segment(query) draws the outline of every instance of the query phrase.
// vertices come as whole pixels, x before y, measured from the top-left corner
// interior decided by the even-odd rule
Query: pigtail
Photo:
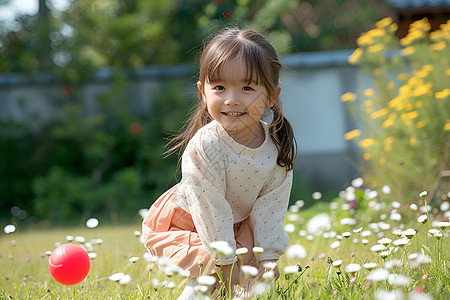
[[[272,108],[273,118],[271,123],[269,127],[269,132],[273,141],[277,147],[278,151],[277,164],[283,167],[288,171],[292,170],[294,167],[294,161],[297,155],[297,146],[295,137],[293,129],[290,123],[282,113],[280,105],[275,104]]]

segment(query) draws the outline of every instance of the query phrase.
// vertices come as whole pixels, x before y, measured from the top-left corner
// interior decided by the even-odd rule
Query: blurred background
[[[372,85],[372,79],[363,75],[359,66],[349,63],[348,58],[358,46],[357,40],[363,32],[373,29],[376,22],[390,16],[398,25],[395,35],[398,39],[406,36],[410,23],[427,17],[432,31],[447,21],[450,13],[450,1],[440,0],[313,0],[166,0],[0,0],[0,219],[9,222],[13,218],[27,224],[51,225],[80,224],[93,215],[112,223],[135,220],[139,209],[148,207],[166,190],[180,179],[176,155],[163,158],[165,139],[179,130],[196,100],[197,55],[202,39],[225,26],[253,27],[266,33],[278,52],[285,67],[282,74],[282,100],[285,114],[294,126],[299,152],[291,201],[303,199],[307,206],[313,204],[312,193],[320,191],[324,201],[330,200],[354,178],[362,174],[360,166],[360,148],[343,136],[363,122],[358,115],[352,114],[341,100],[341,96],[349,92],[355,93]]]

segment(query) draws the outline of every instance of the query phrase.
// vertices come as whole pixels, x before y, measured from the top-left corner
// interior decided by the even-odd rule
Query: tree
[[[63,75],[64,80],[71,82],[80,82],[88,78],[98,67],[110,66],[121,69],[136,69],[148,64],[194,61],[203,37],[224,26],[251,26],[269,33],[269,37],[280,53],[341,48],[354,48],[356,39],[363,30],[369,29],[385,13],[378,1],[350,0],[326,0],[308,1],[286,0],[183,0],[154,1],[144,0],[113,0],[109,1],[95,0],[84,0],[72,1],[69,8],[62,12],[44,5],[45,0],[39,0],[41,4],[39,16],[22,16],[18,18],[19,30],[14,30],[0,34],[0,72],[47,70],[51,69]]]

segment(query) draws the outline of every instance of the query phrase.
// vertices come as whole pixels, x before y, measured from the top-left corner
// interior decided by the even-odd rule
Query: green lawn
[[[440,231],[444,233],[440,240],[427,235],[427,231],[431,228],[430,222],[423,224],[417,222],[415,217],[409,219],[408,224],[402,224],[406,219],[394,221],[388,215],[384,221],[376,220],[378,212],[368,210],[353,217],[359,223],[352,225],[343,225],[339,223],[335,213],[325,205],[319,205],[313,208],[295,213],[289,212],[286,220],[291,240],[290,245],[303,245],[307,254],[302,254],[301,247],[288,257],[284,254],[279,263],[281,276],[275,285],[257,285],[265,292],[250,299],[383,299],[395,299],[389,297],[395,296],[399,299],[431,299],[414,297],[431,297],[435,299],[450,299],[449,270],[449,244],[446,230]],[[140,231],[140,223],[124,226],[99,226],[93,229],[83,228],[73,228],[17,231],[13,233],[0,235],[0,299],[176,299],[183,289],[186,279],[176,274],[169,276],[159,269],[155,262],[150,262],[144,259],[143,255],[146,251],[134,231]],[[52,279],[48,270],[48,255],[44,252],[53,250],[56,243],[66,243],[68,236],[83,236],[87,243],[93,239],[102,239],[103,243],[91,245],[97,257],[91,260],[91,269],[87,278],[79,284],[72,286],[64,286]],[[330,227],[318,236],[306,232],[308,222],[315,214],[326,212],[331,218]],[[404,230],[412,226],[418,231],[407,245],[402,247],[394,247],[392,242],[399,238],[392,232],[400,227]],[[376,269],[385,269],[393,278],[367,280],[370,270],[363,267],[368,262],[377,263]],[[388,246],[388,252],[380,254],[370,250],[382,236],[393,240]],[[112,281],[108,277],[116,273],[130,274],[131,281],[124,284]],[[412,253],[426,255],[431,261],[414,267]],[[354,274],[346,268],[350,264],[357,264],[362,268]],[[403,216],[411,214],[409,207],[395,210]],[[139,257],[138,261],[132,262],[132,257]],[[351,237],[345,238],[344,232],[348,232]],[[405,285],[400,281],[407,278]],[[288,275],[289,269],[295,273]],[[393,208],[388,208],[384,210],[388,212]],[[302,272],[298,272],[300,265]],[[343,263],[338,267],[339,261]]]

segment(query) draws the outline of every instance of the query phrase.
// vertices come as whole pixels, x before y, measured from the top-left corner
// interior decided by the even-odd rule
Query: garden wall
[[[354,128],[344,104],[340,100],[340,96],[345,92],[357,90],[357,68],[348,64],[347,59],[351,52],[347,50],[291,54],[282,57],[282,62],[285,66],[281,79],[283,108],[286,115],[294,127],[298,145],[300,158],[297,162],[297,175],[303,178],[316,189],[342,189],[358,173],[353,166],[356,159],[355,150],[350,143],[344,140],[343,135],[348,131]],[[61,86],[57,78],[44,74],[27,78],[16,74],[0,74],[0,119],[12,119],[22,121],[34,130],[51,120],[61,116],[61,108],[65,101],[75,101],[69,86]],[[180,64],[176,65],[157,65],[149,66],[129,74],[130,82],[127,95],[133,114],[148,113],[153,96],[168,82],[178,79],[185,83],[185,91],[188,100],[196,96],[195,85],[196,66],[191,64]],[[109,89],[113,74],[110,69],[103,69],[94,76],[92,81],[79,90],[81,101],[86,113],[91,114],[97,110],[95,98]]]

